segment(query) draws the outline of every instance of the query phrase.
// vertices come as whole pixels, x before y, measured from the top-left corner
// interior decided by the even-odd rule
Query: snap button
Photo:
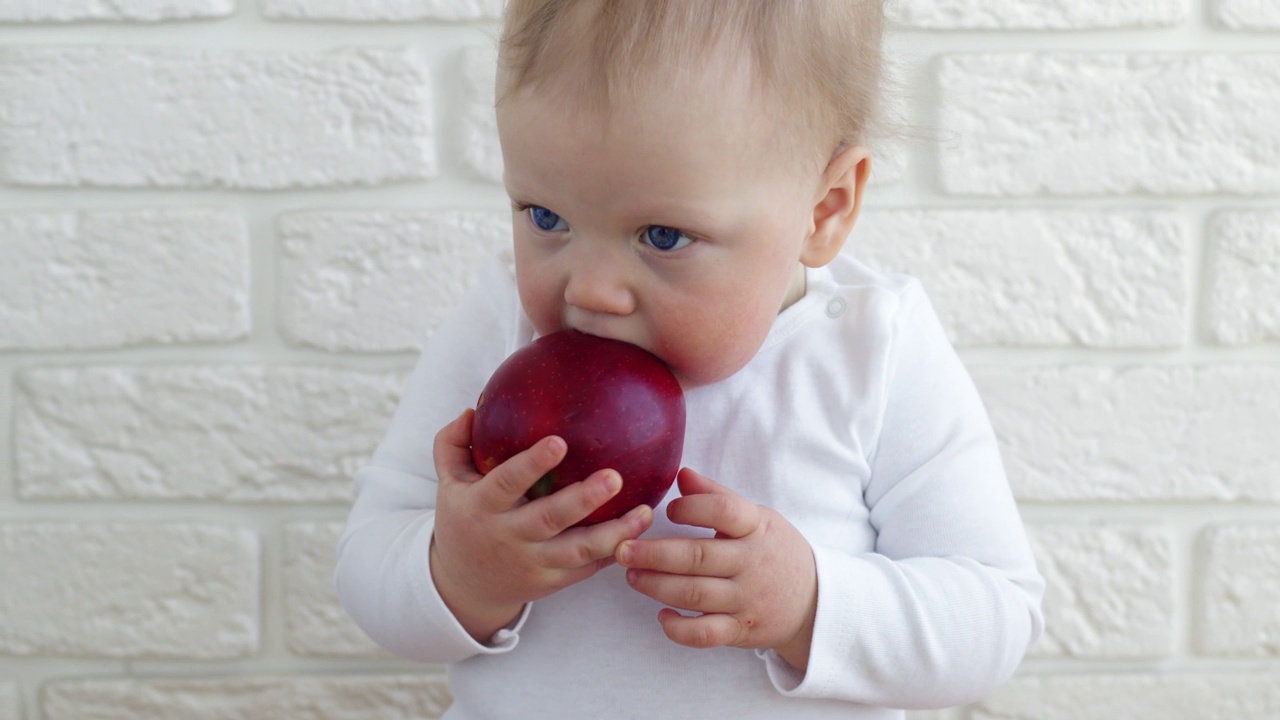
[[[846,304],[844,299],[840,297],[834,297],[827,303],[826,312],[829,317],[834,319],[840,317],[844,312],[846,308]]]

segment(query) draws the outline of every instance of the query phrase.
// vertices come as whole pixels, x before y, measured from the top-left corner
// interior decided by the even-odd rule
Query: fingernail
[[[629,585],[635,585],[637,581],[638,577],[638,571],[633,569],[629,569],[626,574],[626,579]]]
[[[564,451],[566,447],[565,441],[557,436],[553,436],[548,440],[547,447],[552,454],[558,454]]]
[[[611,495],[616,494],[621,488],[623,483],[620,475],[613,471],[607,471],[605,478],[605,488]]]
[[[618,549],[618,557],[621,564],[626,565],[630,565],[633,560],[633,552],[632,543],[628,542],[623,542]]]

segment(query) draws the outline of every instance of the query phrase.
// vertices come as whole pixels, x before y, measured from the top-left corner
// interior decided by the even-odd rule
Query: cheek
[[[550,269],[540,268],[529,258],[516,251],[516,276],[518,292],[523,307],[539,335],[545,335],[560,329],[560,319],[561,309],[558,300],[561,296]]]
[[[775,304],[761,299],[759,293],[735,293],[720,294],[717,302],[685,307],[682,312],[670,315],[672,322],[658,332],[666,340],[659,354],[671,364],[688,387],[710,384],[729,377],[748,363],[765,340],[777,314]]]

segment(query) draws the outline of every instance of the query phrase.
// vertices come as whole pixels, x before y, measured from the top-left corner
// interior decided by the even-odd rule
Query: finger
[[[725,487],[684,467],[680,472],[682,496],[670,502],[667,509],[668,518],[674,523],[712,529],[727,537],[738,538],[748,535],[758,527],[761,517],[759,507]]]
[[[618,545],[617,560],[623,567],[643,569],[683,575],[727,578],[737,574],[742,568],[742,558],[739,550],[734,544],[714,539],[664,538],[663,539],[628,541]]]
[[[685,610],[707,613],[731,613],[741,609],[742,593],[739,585],[735,581],[719,578],[695,577],[632,569],[626,572],[627,583],[639,592],[664,604]]]
[[[546,566],[556,568],[579,568],[594,565],[598,569],[612,564],[618,543],[636,538],[651,527],[654,518],[653,511],[647,506],[641,505],[619,518],[583,528],[574,528],[545,543],[542,558]]]
[[[433,455],[437,471],[441,481],[469,479],[477,479],[478,475],[472,461],[470,447],[472,419],[475,412],[471,409],[466,409],[458,417],[438,431],[434,438]]]
[[[707,648],[723,646],[739,646],[746,640],[746,632],[737,619],[730,615],[717,613],[706,614],[697,616],[686,616],[668,608],[659,612],[659,620],[667,637],[676,643],[695,648]]]
[[[614,496],[621,489],[623,480],[615,470],[605,469],[595,473],[580,482],[569,485],[556,492],[533,501],[517,509],[513,515],[513,531],[522,539],[533,542],[543,541],[553,538],[587,516]]]
[[[513,456],[488,473],[477,485],[479,503],[483,509],[495,513],[502,512],[509,509],[523,497],[529,488],[563,459],[567,448],[563,439],[550,435],[536,443],[531,447]]]

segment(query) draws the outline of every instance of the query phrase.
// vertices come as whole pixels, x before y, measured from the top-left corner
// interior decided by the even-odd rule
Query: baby
[[[514,229],[512,251],[494,261],[423,351],[385,439],[356,479],[357,498],[340,543],[336,583],[343,605],[370,636],[394,653],[428,663],[447,663],[455,701],[446,718],[896,718],[903,708],[943,707],[975,701],[1007,679],[1042,630],[1042,587],[982,403],[917,280],[873,270],[841,251],[859,215],[871,160],[865,144],[879,89],[882,12],[879,0],[509,0],[500,51],[496,110]],[[564,441],[550,436],[482,477],[469,460],[471,406],[494,368],[533,338],[567,328],[634,343],[665,360],[685,388],[688,420],[682,469],[668,501],[595,526],[572,528],[628,481],[608,467],[556,494],[527,503],[523,493],[566,454]]]

